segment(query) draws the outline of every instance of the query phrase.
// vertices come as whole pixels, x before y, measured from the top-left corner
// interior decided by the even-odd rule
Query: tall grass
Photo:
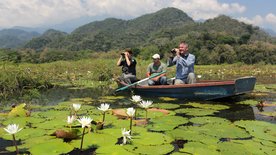
[[[66,84],[72,85],[77,87],[90,81],[105,81],[106,86],[115,83],[113,79],[121,75],[121,67],[116,66],[116,64],[120,54],[117,52],[110,52],[93,56],[91,59],[85,59],[77,61],[59,61],[50,63],[38,64],[26,64],[28,63],[17,64],[2,62],[0,64],[0,99],[8,99],[15,96],[24,96],[24,94],[38,95],[40,89],[47,89],[55,85]],[[232,65],[215,65],[195,66],[195,73],[202,75],[202,79],[229,79],[244,76],[248,76],[250,75],[257,76],[257,80],[265,77],[265,81],[270,80],[271,83],[276,83],[276,65],[252,65],[234,64]],[[137,77],[141,79],[146,77],[147,66],[152,61],[137,59]],[[172,67],[168,68],[167,75],[169,77],[175,77],[175,66]]]

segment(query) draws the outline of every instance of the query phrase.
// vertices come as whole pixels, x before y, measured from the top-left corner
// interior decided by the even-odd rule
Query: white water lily
[[[147,109],[152,105],[153,101],[147,101],[149,100],[145,101],[143,101],[145,100],[141,101],[140,106],[143,108]]]
[[[105,111],[109,110],[110,104],[101,104],[99,108],[98,106],[98,109],[104,112],[107,112]]]
[[[130,141],[131,139],[130,131],[132,130],[130,130],[126,131],[126,130],[124,127],[122,130],[123,142],[123,144],[126,144],[127,140],[127,137]]]
[[[137,95],[133,95],[132,97],[132,101],[137,103],[141,101],[141,99],[142,101],[141,96]]]
[[[4,129],[8,134],[12,135],[17,133],[18,132],[22,130],[22,128],[19,129],[19,125],[15,124],[10,124],[5,128]]]
[[[128,108],[127,111],[127,115],[131,117],[133,117],[135,113],[135,109],[132,107],[130,108]]]
[[[81,107],[81,104],[73,104],[73,107],[74,111],[78,111]]]
[[[93,119],[89,118],[91,117],[85,117],[84,115],[81,119],[77,119],[82,126],[82,128],[87,127],[91,127],[91,123]]]
[[[68,116],[67,121],[68,124],[72,124],[75,120],[75,116]]]

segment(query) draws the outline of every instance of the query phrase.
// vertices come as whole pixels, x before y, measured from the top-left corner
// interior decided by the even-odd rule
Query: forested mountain
[[[141,16],[132,20],[124,20],[112,18],[107,19],[102,21],[98,21],[87,24],[78,28],[69,35],[63,40],[63,48],[70,50],[81,50],[86,49],[98,51],[107,51],[113,49],[118,49],[128,47],[135,47],[140,46],[148,42],[149,38],[155,34],[159,31],[166,28],[172,29],[189,24],[195,22],[189,16],[180,10],[173,8],[166,8],[168,9],[163,9],[155,13]],[[34,39],[31,44],[33,45],[40,44],[39,41]],[[49,47],[52,48],[52,46],[47,44],[45,47]],[[32,46],[25,46],[27,47],[37,49]]]
[[[197,64],[216,64],[241,62],[249,64],[259,63],[272,64],[276,63],[276,40],[259,28],[254,26],[243,23],[224,15],[201,22],[196,22],[184,12],[175,8],[165,8],[153,13],[144,15],[131,20],[126,20],[111,18],[106,19],[102,21],[96,21],[79,27],[70,34],[54,30],[49,30],[39,37],[34,38],[25,45],[25,49],[21,49],[14,61],[47,62],[59,60],[74,60],[83,58],[88,56],[94,52],[112,51],[121,50],[129,47],[135,49],[135,55],[143,59],[149,59],[153,53],[158,53],[166,57],[170,54],[170,49],[177,47],[180,41],[186,41],[189,45],[189,51],[195,55]],[[6,61],[11,56],[5,56]]]
[[[40,35],[39,33],[35,32],[27,32],[22,30],[16,29],[4,29],[0,31],[0,48],[14,48],[19,47],[25,44],[29,41],[34,37],[36,37]]]

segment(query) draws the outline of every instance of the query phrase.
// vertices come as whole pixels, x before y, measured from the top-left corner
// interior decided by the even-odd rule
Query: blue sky
[[[221,14],[227,15],[244,22],[264,28],[270,28],[276,32],[276,0],[0,0],[0,28],[9,28],[15,26],[36,27],[48,25],[56,25],[64,22],[83,17],[91,17],[90,19],[96,18],[99,19],[99,17],[103,18],[112,17],[125,19],[129,19],[137,17],[147,13],[151,13],[166,7],[175,7],[185,12],[195,20],[204,20],[216,17]]]

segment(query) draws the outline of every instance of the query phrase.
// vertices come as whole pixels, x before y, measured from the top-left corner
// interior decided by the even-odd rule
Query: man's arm
[[[193,55],[189,55],[186,61],[184,58],[180,57],[179,59],[180,61],[183,65],[188,67],[194,65],[195,61],[195,56]]]

